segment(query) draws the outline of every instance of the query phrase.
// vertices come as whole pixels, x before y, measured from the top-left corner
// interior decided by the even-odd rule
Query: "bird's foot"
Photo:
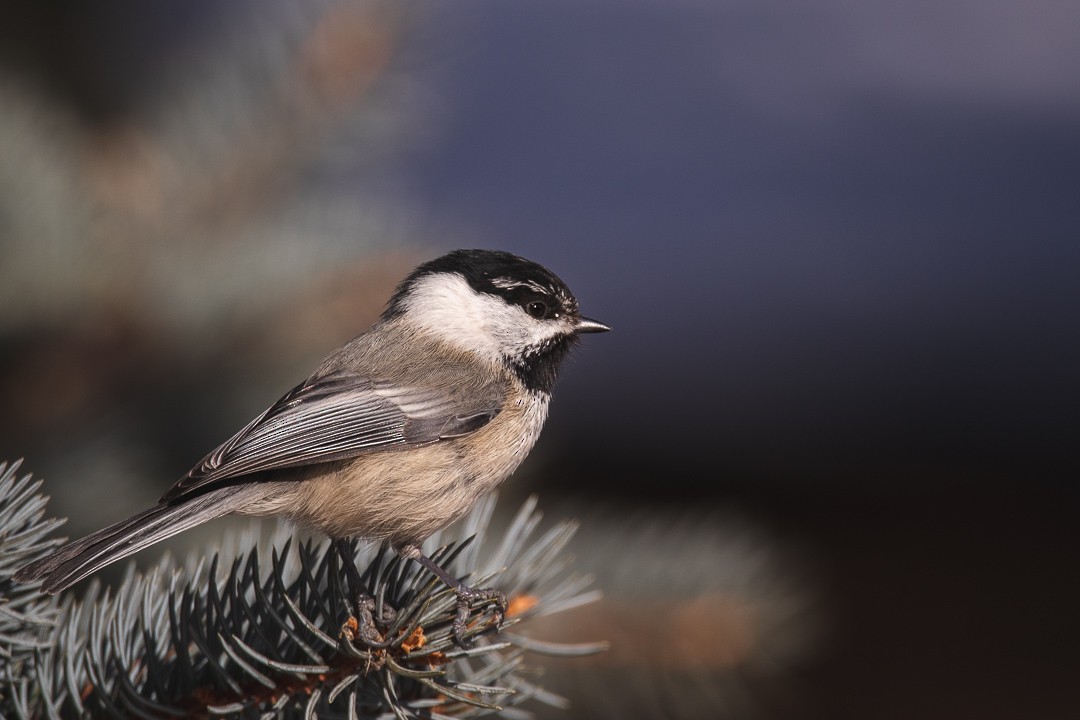
[[[377,604],[374,598],[366,594],[361,594],[356,600],[356,614],[358,626],[355,632],[358,638],[366,645],[373,648],[384,648],[389,646],[390,641],[384,639],[384,633],[379,631],[380,626],[385,629],[396,619],[397,611],[388,604],[383,601],[380,615],[376,618]]]
[[[454,640],[457,645],[464,648],[467,644],[465,635],[468,629],[468,622],[472,605],[478,602],[483,605],[493,602],[496,606],[492,626],[497,627],[501,624],[507,609],[507,602],[505,596],[501,591],[491,588],[473,588],[459,583],[454,589],[458,601],[456,613],[452,626]]]
[[[466,585],[452,575],[445,569],[422,553],[418,545],[403,545],[398,547],[397,551],[402,557],[414,560],[433,574],[449,587],[455,594],[458,600],[456,612],[452,627],[453,638],[456,644],[464,648],[466,644],[466,636],[471,608],[476,602],[485,605],[493,601],[497,607],[493,621],[489,627],[497,627],[501,624],[507,609],[507,602],[504,594],[500,591],[490,588],[474,588]]]

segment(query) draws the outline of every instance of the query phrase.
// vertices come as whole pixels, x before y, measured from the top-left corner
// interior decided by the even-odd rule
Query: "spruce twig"
[[[498,625],[494,606],[473,607],[467,634],[471,645],[456,647],[451,629],[457,603],[454,593],[417,565],[363,543],[299,540],[281,523],[268,542],[259,542],[254,534],[225,541],[241,550],[215,553],[210,559],[184,571],[165,559],[146,574],[130,570],[115,593],[94,582],[82,599],[40,597],[34,585],[14,585],[9,576],[22,564],[43,555],[59,541],[46,538],[60,521],[45,519],[40,483],[16,475],[17,464],[0,466],[0,711],[4,717],[238,717],[403,718],[476,717],[537,697],[558,706],[562,699],[535,686],[522,662],[524,650],[572,654],[602,650],[603,645],[557,646],[503,631],[544,610],[547,601],[563,607],[596,598],[580,579],[565,572],[562,553],[574,527],[565,522],[537,539],[530,537],[540,522],[534,499],[525,504],[498,547],[496,568],[484,564],[480,547],[495,501],[484,500],[462,524],[459,534],[430,540],[425,550],[471,582],[494,582],[524,610]]]

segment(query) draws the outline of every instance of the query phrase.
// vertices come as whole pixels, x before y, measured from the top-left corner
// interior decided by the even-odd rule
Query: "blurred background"
[[[580,516],[576,567],[595,574],[606,600],[535,634],[553,639],[612,640],[611,653],[549,670],[548,688],[572,699],[571,717],[957,718],[1076,718],[1080,538],[1077,441],[1080,417],[1080,4],[1050,0],[912,0],[907,3],[683,0],[318,2],[103,1],[87,5],[9,1],[0,21],[0,458],[25,458],[76,536],[148,506],[198,459],[308,373],[322,356],[372,322],[395,283],[416,263],[455,247],[501,247],[548,265],[576,291],[585,313],[615,326],[615,334],[588,338],[564,375],[544,438],[501,497],[507,513],[536,491],[549,517]]]

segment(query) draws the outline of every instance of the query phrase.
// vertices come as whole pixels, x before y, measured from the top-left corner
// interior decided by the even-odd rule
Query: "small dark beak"
[[[579,317],[574,331],[579,334],[590,333],[598,333],[611,331],[612,328],[598,321],[583,317]]]

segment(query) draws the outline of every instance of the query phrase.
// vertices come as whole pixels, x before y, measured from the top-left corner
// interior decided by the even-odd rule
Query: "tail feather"
[[[48,556],[20,568],[14,575],[15,581],[24,582],[42,579],[41,591],[51,595],[60,592],[107,565],[126,557],[144,548],[212,519],[236,510],[244,498],[240,487],[227,487],[198,496],[177,504],[161,504],[58,549]]]

